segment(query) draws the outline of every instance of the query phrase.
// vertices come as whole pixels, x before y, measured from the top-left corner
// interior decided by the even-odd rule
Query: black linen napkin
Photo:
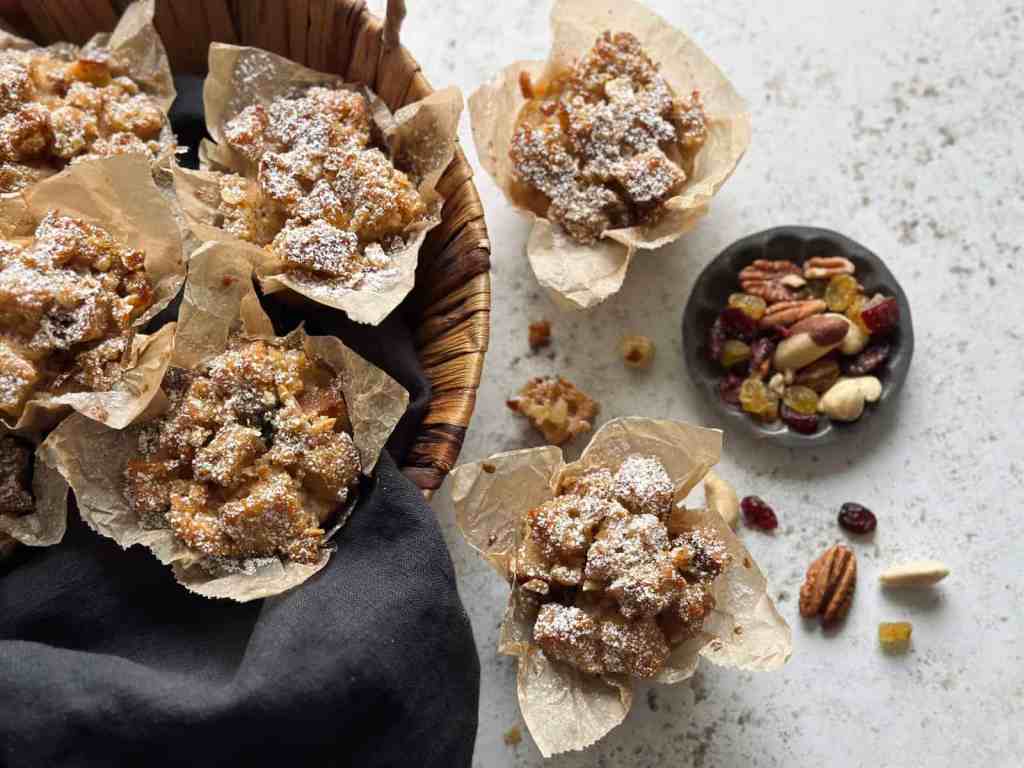
[[[268,302],[279,332],[305,320],[310,334],[333,333],[410,389],[411,403],[348,523],[334,539],[337,550],[321,573],[284,595],[243,605],[189,594],[146,548],[124,550],[88,529],[73,509],[63,543],[47,549],[20,548],[0,569],[0,766],[192,765],[469,766],[477,727],[479,664],[468,620],[459,599],[450,558],[432,512],[416,488],[395,466],[408,448],[429,398],[429,385],[416,359],[410,331],[399,310],[377,329],[354,325],[335,312],[302,313]],[[194,143],[203,130],[197,80],[177,82],[180,98],[172,117],[182,142]]]

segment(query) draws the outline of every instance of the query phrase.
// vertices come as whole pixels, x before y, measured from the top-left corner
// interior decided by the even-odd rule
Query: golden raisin
[[[806,386],[794,385],[786,388],[783,399],[785,404],[791,409],[798,413],[808,415],[816,413],[819,399],[817,393],[812,389]]]
[[[744,293],[734,293],[729,296],[728,305],[739,309],[755,320],[760,320],[765,314],[767,307],[766,301],[762,297]]]
[[[859,284],[853,276],[848,274],[841,274],[831,278],[826,289],[824,298],[830,312],[844,312],[851,304],[860,291]]]
[[[912,624],[908,622],[881,622],[878,631],[879,642],[884,651],[901,653],[907,650],[909,646],[912,632]]]
[[[864,295],[860,294],[853,298],[850,304],[844,314],[849,319],[865,333],[870,335],[871,331],[864,322],[861,316],[862,312],[868,306],[868,300]]]
[[[740,404],[745,411],[765,421],[773,421],[778,417],[779,403],[778,397],[767,388],[763,381],[755,377],[750,377],[743,382],[740,389]]]
[[[751,358],[751,347],[747,344],[741,341],[730,339],[723,344],[720,360],[722,366],[727,369],[732,367]]]

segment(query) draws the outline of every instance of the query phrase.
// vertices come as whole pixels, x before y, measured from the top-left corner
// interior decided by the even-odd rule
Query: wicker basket
[[[438,186],[445,198],[442,223],[432,230],[421,248],[415,288],[399,309],[415,331],[416,348],[432,387],[430,401],[403,470],[428,495],[438,488],[456,461],[474,406],[489,335],[490,295],[488,237],[481,204],[471,179],[472,169],[459,149]],[[255,46],[275,52],[318,70],[342,75],[347,81],[366,83],[394,110],[433,91],[413,58],[399,43],[399,29],[405,14],[404,0],[389,0],[386,21],[382,22],[366,9],[364,0],[157,0],[155,22],[175,71],[202,74],[206,72],[208,44],[217,41]],[[129,0],[6,0],[0,3],[0,20],[20,34],[44,44],[64,40],[82,44],[96,32],[111,30]]]

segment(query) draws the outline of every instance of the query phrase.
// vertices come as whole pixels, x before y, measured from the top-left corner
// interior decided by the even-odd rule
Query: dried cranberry
[[[877,518],[871,511],[862,505],[854,502],[847,502],[842,505],[838,517],[838,523],[843,529],[856,534],[864,534],[874,531],[877,525]]]
[[[740,505],[743,513],[745,523],[749,526],[767,531],[777,528],[778,520],[774,511],[763,499],[757,496],[748,496],[743,498]]]
[[[877,341],[870,344],[847,364],[846,370],[850,375],[859,376],[870,374],[880,367],[888,358],[891,352],[891,344],[883,341]]]
[[[775,349],[776,343],[770,338],[766,337],[762,337],[755,340],[751,346],[751,354],[750,367],[753,372],[763,377],[767,376],[770,365],[770,361]]]
[[[718,319],[724,332],[728,337],[749,341],[754,338],[757,328],[757,322],[741,309],[734,307],[727,307],[720,314]]]
[[[708,358],[716,363],[721,357],[722,349],[727,337],[720,318],[716,319],[708,330],[707,350]]]
[[[804,434],[812,434],[817,431],[818,425],[818,414],[803,414],[796,411],[783,404],[781,408],[781,415],[783,422],[787,424],[793,431]]]
[[[873,334],[884,333],[897,325],[899,320],[899,306],[896,298],[888,297],[862,310],[860,316],[867,329]]]
[[[736,373],[729,373],[719,381],[719,392],[721,400],[726,403],[737,406],[741,405],[739,394],[744,378]]]

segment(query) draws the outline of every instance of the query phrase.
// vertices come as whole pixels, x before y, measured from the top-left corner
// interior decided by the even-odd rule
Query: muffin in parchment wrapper
[[[175,169],[175,185],[183,211],[198,239],[228,241],[246,249],[263,251],[262,256],[253,256],[262,290],[267,293],[287,291],[314,302],[342,310],[355,322],[377,325],[396,307],[413,288],[420,246],[430,229],[440,223],[443,200],[436,186],[455,153],[462,95],[455,87],[438,91],[391,114],[387,106],[365,86],[344,83],[341,77],[311,70],[287,59],[260,49],[215,43],[210,46],[209,71],[204,87],[204,104],[207,128],[214,141],[204,141],[200,148],[202,171]],[[250,179],[255,177],[253,163],[227,145],[224,126],[250,104],[268,105],[276,98],[297,96],[311,86],[338,87],[362,93],[370,106],[373,129],[396,168],[408,174],[427,207],[427,216],[409,225],[401,235],[405,244],[389,254],[388,268],[368,274],[354,289],[311,274],[285,271],[282,260],[260,246],[245,242],[219,227],[224,217],[218,210],[220,202],[218,172],[233,172]]]
[[[109,53],[116,63],[126,66],[128,76],[140,86],[143,92],[154,100],[164,114],[164,120],[158,139],[163,148],[150,164],[154,171],[162,169],[168,172],[173,165],[176,148],[176,141],[167,115],[176,96],[171,67],[165,49],[154,24],[155,0],[138,0],[126,8],[114,29],[109,33],[97,33],[81,47],[67,42],[58,42],[42,48],[32,42],[0,28],[0,53],[6,50],[27,51],[40,50],[62,60],[72,61],[82,52],[101,49]],[[0,214],[7,214],[2,205],[2,200],[18,193],[0,194]]]
[[[392,429],[407,408],[408,392],[392,378],[345,346],[337,337],[310,337],[300,328],[283,339],[275,339],[272,324],[261,308],[252,281],[252,263],[230,243],[209,242],[192,255],[179,318],[173,366],[192,369],[224,351],[233,332],[254,339],[270,339],[292,348],[299,348],[342,376],[342,388],[363,475],[370,475]],[[124,430],[114,430],[73,414],[51,433],[41,448],[73,489],[82,518],[97,532],[111,538],[125,548],[139,543],[149,548],[161,562],[171,565],[176,579],[188,589],[208,597],[230,598],[241,602],[278,594],[306,581],[326,564],[332,551],[325,545],[317,562],[308,564],[268,557],[226,562],[189,549],[169,529],[140,518],[131,508],[124,494],[124,472],[127,462],[138,455],[139,435],[146,420]],[[351,506],[341,511],[328,538],[344,523]],[[159,417],[164,403],[154,403],[146,417]]]
[[[515,554],[519,546],[524,515],[531,509],[553,498],[563,480],[599,466],[616,471],[627,455],[655,455],[665,467],[675,487],[675,502],[680,503],[720,458],[722,432],[666,420],[627,418],[610,421],[597,432],[577,463],[565,464],[560,449],[552,446],[507,452],[453,470],[452,494],[457,523],[468,543],[514,586]],[[522,715],[543,756],[589,747],[625,719],[632,702],[632,679],[622,675],[589,675],[563,662],[549,659],[533,641],[532,631],[539,605],[520,587],[513,587],[500,632],[499,652],[518,657],[517,689]],[[687,679],[695,672],[700,656],[720,665],[748,670],[773,670],[785,663],[791,652],[791,631],[769,597],[767,582],[750,555],[717,512],[707,509],[687,510],[694,526],[713,528],[733,557],[711,587],[716,603],[698,635],[673,647],[665,667],[652,680],[670,685]]]
[[[531,218],[532,226],[526,253],[536,277],[558,303],[580,309],[593,307],[619,291],[636,250],[653,249],[670,243],[694,227],[707,211],[712,198],[733,172],[750,143],[751,126],[746,104],[723,74],[692,40],[642,5],[631,0],[556,0],[551,14],[552,48],[548,61],[515,61],[470,96],[469,104],[474,140],[480,161],[511,204]],[[633,33],[656,64],[677,97],[698,90],[702,95],[707,120],[708,138],[696,156],[694,170],[679,192],[664,202],[665,214],[653,223],[605,230],[603,236],[591,245],[577,242],[560,227],[544,218],[545,211],[531,209],[515,191],[515,175],[509,153],[521,108],[528,102],[521,92],[520,79],[524,72],[535,82],[567,70],[605,31]]]
[[[140,156],[123,155],[76,163],[7,200],[2,211],[17,209],[16,218],[6,220],[24,222],[16,231],[0,231],[0,237],[13,241],[32,236],[36,224],[51,211],[104,228],[121,244],[145,253],[144,271],[153,289],[153,303],[133,321],[133,328],[141,328],[170,303],[184,283],[186,269],[181,232],[170,206],[153,181],[148,162]],[[116,430],[130,424],[144,412],[157,392],[173,350],[175,326],[172,322],[151,335],[136,333],[131,338],[131,350],[123,360],[124,376],[111,391],[74,392],[61,395],[36,394],[25,405],[16,422],[0,416],[0,425],[23,435],[39,435],[57,423],[71,409]]]

